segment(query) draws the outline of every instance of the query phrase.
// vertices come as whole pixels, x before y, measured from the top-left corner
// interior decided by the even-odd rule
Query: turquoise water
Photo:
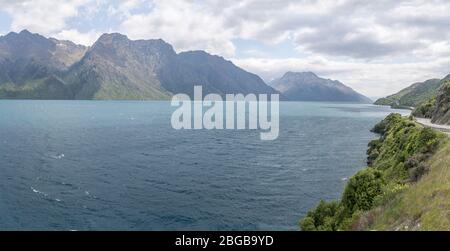
[[[376,136],[368,130],[393,110],[369,105],[325,103],[282,103],[280,110],[280,137],[274,141],[261,141],[257,130],[188,130],[176,131],[169,125],[173,109],[168,102],[60,101],[0,101],[0,229],[29,230],[295,230],[299,219],[322,199],[338,199],[348,178],[365,165],[367,143]]]

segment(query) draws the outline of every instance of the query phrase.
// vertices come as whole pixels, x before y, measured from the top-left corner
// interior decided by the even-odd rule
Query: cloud
[[[11,16],[11,30],[18,31],[25,29],[45,35],[49,35],[53,33],[61,30],[66,27],[66,21],[68,18],[77,16],[78,12],[78,7],[88,3],[91,0],[74,0],[62,1],[40,0],[5,0],[0,3],[0,7]]]
[[[282,1],[260,0],[227,1],[211,0],[199,1],[187,0],[154,0],[152,11],[145,14],[131,15],[121,24],[121,30],[130,32],[132,37],[160,36],[167,39],[181,50],[199,48],[225,55],[233,55],[234,49],[231,41],[236,38],[257,40],[269,44],[274,44],[289,40],[293,41],[300,52],[353,58],[372,59],[406,54],[411,55],[433,43],[439,43],[450,36],[446,30],[450,23],[450,3],[436,0],[431,3],[422,0],[404,1],[389,1],[323,0],[319,1],[303,0],[286,0]]]
[[[100,36],[101,34],[95,31],[91,31],[84,33],[82,33],[74,29],[71,29],[67,30],[63,30],[54,35],[55,38],[62,40],[68,40],[74,42],[74,43],[83,45],[88,46],[92,45]]]
[[[267,82],[282,76],[287,71],[312,71],[325,78],[337,79],[368,96],[375,97],[379,97],[396,92],[416,82],[421,82],[427,79],[436,78],[442,78],[449,73],[450,65],[450,57],[446,58],[442,58],[432,62],[401,62],[388,64],[381,62],[366,62],[359,60],[331,60],[325,57],[316,55],[301,59],[297,58],[274,59],[272,58],[256,58],[232,59],[235,64],[259,75]]]
[[[231,40],[233,37],[230,29],[223,25],[223,20],[221,16],[210,11],[209,6],[200,5],[193,1],[165,0],[154,0],[151,13],[131,15],[120,25],[119,31],[125,33],[131,38],[135,39],[150,38],[163,38],[172,44],[178,50],[194,50],[202,49],[214,54],[220,54],[226,56],[230,56],[234,55],[235,48]]]
[[[235,58],[236,62],[247,69],[263,75],[266,80],[288,70],[311,70],[333,78],[342,80],[365,92],[390,93],[412,82],[433,77],[440,77],[449,72],[450,36],[448,29],[450,25],[450,1],[446,0],[289,0],[245,0],[235,1],[213,0],[113,0],[73,0],[63,1],[41,0],[2,0],[0,4],[0,9],[10,15],[11,30],[18,31],[25,28],[44,35],[73,40],[82,44],[91,44],[102,31],[108,32],[117,31],[125,34],[134,39],[161,38],[172,44],[177,51],[194,50],[203,50],[230,58]],[[250,42],[246,43],[245,48],[236,41],[255,41],[253,49]],[[274,48],[281,48],[282,52]]]

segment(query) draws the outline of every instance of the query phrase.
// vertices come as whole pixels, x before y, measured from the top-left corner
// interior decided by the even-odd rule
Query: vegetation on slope
[[[368,167],[360,171],[349,180],[341,200],[332,202],[320,202],[318,206],[309,212],[305,218],[300,221],[300,229],[309,231],[318,230],[348,230],[374,228],[378,226],[382,229],[389,228],[378,225],[374,225],[375,219],[367,216],[372,210],[387,207],[397,199],[402,198],[402,194],[409,191],[418,185],[423,186],[421,178],[434,167],[435,153],[447,139],[445,135],[431,129],[422,127],[413,121],[398,114],[392,114],[374,127],[373,131],[380,134],[380,138],[369,143],[368,156]],[[437,208],[435,210],[445,211],[445,209]],[[448,197],[448,188],[445,193]],[[444,166],[449,164],[444,162]]]
[[[412,115],[416,117],[425,118],[431,118],[435,109],[436,105],[436,96],[432,97],[426,101],[422,103],[417,107],[413,110]]]
[[[435,109],[432,117],[432,121],[433,123],[442,124],[450,124],[450,81],[447,81],[447,82],[443,84],[439,91],[438,95],[436,98],[436,109]]]
[[[416,83],[404,89],[397,93],[387,97],[379,99],[374,103],[377,105],[385,105],[390,106],[393,108],[404,108],[415,107],[427,100],[436,95],[438,90],[441,85],[441,80],[437,79],[431,79],[424,82]]]
[[[364,214],[353,223],[353,230],[368,230],[372,229],[379,230],[450,230],[450,140],[440,148],[435,155],[428,160],[429,172],[418,182],[409,186],[404,186],[402,190],[397,195],[383,204]]]
[[[443,83],[436,96],[431,98],[419,106],[413,111],[413,115],[417,117],[430,118],[433,123],[442,124],[450,124],[450,80]]]
[[[65,85],[62,81],[57,78],[53,76],[27,81],[23,84],[18,87],[16,84],[8,83],[0,85],[0,99],[71,99],[72,97],[71,91],[69,87]]]

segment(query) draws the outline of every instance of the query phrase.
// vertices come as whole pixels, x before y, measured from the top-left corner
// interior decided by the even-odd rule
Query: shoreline
[[[450,220],[438,212],[442,212],[441,204],[430,208],[425,205],[436,204],[436,202],[429,202],[430,190],[441,190],[440,185],[446,186],[446,181],[440,183],[433,180],[440,178],[444,172],[448,172],[448,161],[442,160],[450,157],[450,141],[448,135],[429,127],[424,127],[420,123],[397,114],[393,113],[376,125],[372,131],[380,135],[379,139],[371,141],[367,153],[367,167],[358,172],[351,177],[340,200],[328,202],[322,200],[317,207],[310,210],[300,222],[300,227],[302,231],[373,230],[437,230],[450,229]],[[415,219],[412,210],[422,211],[421,215],[433,214],[433,223],[427,222],[428,218],[422,217]],[[410,200],[420,193],[424,198],[414,205],[404,204],[403,200]],[[437,202],[447,204],[446,194],[450,194],[448,187],[443,190],[445,197]],[[399,224],[398,218],[403,219]],[[394,218],[391,214],[398,214]]]

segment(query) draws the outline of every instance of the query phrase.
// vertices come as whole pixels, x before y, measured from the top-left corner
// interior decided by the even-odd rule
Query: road
[[[450,135],[450,125],[443,125],[433,124],[430,119],[420,118],[415,118],[417,122],[425,127],[429,127],[446,133]]]

